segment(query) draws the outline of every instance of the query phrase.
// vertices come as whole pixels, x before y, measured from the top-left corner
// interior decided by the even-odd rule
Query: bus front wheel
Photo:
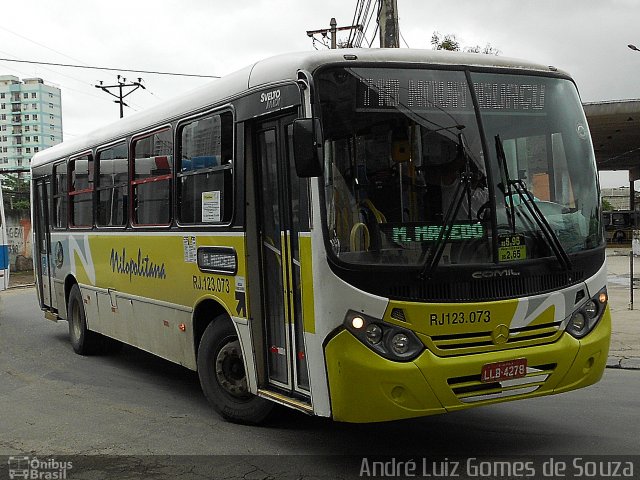
[[[241,348],[236,332],[229,318],[225,315],[221,315],[208,325],[201,339],[197,356],[198,373],[202,389],[206,397],[216,412],[226,419],[237,423],[258,424],[265,420],[273,408],[273,403],[252,394],[248,389]]]

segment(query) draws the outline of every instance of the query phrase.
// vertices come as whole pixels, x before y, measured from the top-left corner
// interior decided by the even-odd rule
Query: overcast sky
[[[357,0],[130,0],[126,1],[68,0],[30,0],[6,13],[0,27],[0,58],[209,75],[224,75],[265,57],[288,52],[315,49],[305,30],[327,28],[331,17],[336,17],[339,26],[351,24]],[[402,48],[430,48],[431,33],[455,34],[462,47],[491,43],[503,56],[522,58],[558,67],[571,73],[577,82],[583,101],[595,101],[640,98],[640,53],[626,48],[629,43],[640,45],[640,0],[398,0]],[[64,137],[71,139],[117,119],[120,111],[111,97],[93,86],[101,80],[106,84],[115,84],[117,72],[65,68],[0,61],[0,74],[10,74],[21,78],[40,77],[62,89]],[[127,80],[142,77],[146,90],[135,91],[127,100],[132,108],[125,110],[125,116],[214,80],[122,72]],[[627,172],[602,177],[602,186],[628,185]],[[372,46],[379,46],[377,37]]]

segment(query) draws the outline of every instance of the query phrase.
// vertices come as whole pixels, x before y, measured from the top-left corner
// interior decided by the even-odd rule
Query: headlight
[[[404,355],[408,351],[409,347],[409,340],[406,334],[402,333],[396,333],[391,339],[391,347],[394,353],[398,355]]]
[[[588,334],[596,325],[604,312],[608,298],[606,287],[601,290],[593,297],[580,306],[571,316],[567,325],[566,330],[574,337],[578,339],[582,338]]]
[[[358,312],[348,311],[344,321],[345,328],[369,348],[387,359],[397,361],[410,361],[417,357],[423,351],[424,346],[414,332],[404,328],[386,323],[379,319],[373,318]]]
[[[382,340],[383,336],[383,332],[381,327],[375,323],[371,323],[366,330],[366,338],[369,343],[373,345],[378,344]]]
[[[598,307],[595,301],[593,300],[588,300],[585,304],[583,308],[585,313],[587,314],[588,318],[594,318],[597,316],[598,312]]]
[[[571,327],[574,331],[579,332],[583,331],[587,324],[586,317],[582,311],[578,311],[573,314],[570,323],[571,323]]]

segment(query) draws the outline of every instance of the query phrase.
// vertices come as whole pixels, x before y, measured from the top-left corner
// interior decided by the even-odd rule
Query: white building
[[[601,188],[601,194],[602,198],[608,201],[611,205],[613,210],[630,210],[630,187],[618,187],[616,188]],[[635,210],[640,210],[640,192],[635,191]]]
[[[45,84],[41,78],[32,78],[21,80],[17,77],[9,75],[0,76],[0,172],[29,167],[31,158],[33,154],[48,147],[62,142],[61,92],[59,88]]]

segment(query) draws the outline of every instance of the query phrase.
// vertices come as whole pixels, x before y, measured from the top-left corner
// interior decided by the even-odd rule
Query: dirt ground
[[[34,284],[34,273],[32,269],[27,271],[13,272],[10,273],[9,282],[9,287],[16,287],[26,285],[30,285]]]

